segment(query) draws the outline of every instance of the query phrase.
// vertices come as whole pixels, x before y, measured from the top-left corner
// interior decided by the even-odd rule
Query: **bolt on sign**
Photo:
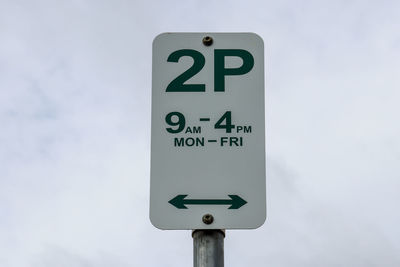
[[[154,226],[161,229],[250,229],[259,227],[264,223],[266,216],[264,84],[264,48],[263,41],[258,35],[251,33],[164,33],[157,36],[153,42],[152,75],[152,105],[150,219]]]

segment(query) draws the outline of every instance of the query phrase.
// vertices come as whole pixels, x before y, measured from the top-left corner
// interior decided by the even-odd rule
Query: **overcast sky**
[[[255,32],[264,39],[266,68],[267,222],[257,230],[228,230],[225,242],[225,266],[400,266],[400,122],[400,1],[191,1],[36,1],[0,0],[0,267],[75,267],[192,266],[192,240],[190,231],[164,231],[154,228],[149,221],[151,74],[151,47],[154,36],[166,31],[175,32]]]

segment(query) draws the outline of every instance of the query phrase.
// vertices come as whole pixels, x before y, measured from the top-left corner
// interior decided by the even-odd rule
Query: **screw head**
[[[211,46],[213,42],[213,38],[209,36],[205,36],[202,41],[205,46]]]
[[[210,214],[205,214],[202,218],[203,223],[208,224],[212,224],[214,220],[214,217]]]

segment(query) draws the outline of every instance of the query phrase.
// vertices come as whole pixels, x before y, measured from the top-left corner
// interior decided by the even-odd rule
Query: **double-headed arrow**
[[[187,195],[177,195],[177,196],[170,200],[169,203],[179,209],[186,209],[188,208],[184,205],[232,205],[228,208],[231,209],[238,209],[242,206],[246,204],[247,202],[239,196],[237,195],[227,195],[231,198],[229,199],[185,199]]]

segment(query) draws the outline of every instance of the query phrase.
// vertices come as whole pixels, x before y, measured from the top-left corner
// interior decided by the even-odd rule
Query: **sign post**
[[[253,229],[263,225],[266,216],[264,87],[264,47],[262,39],[254,33],[165,33],[156,37],[153,46],[151,160],[150,219],[153,225],[161,229],[213,230],[218,229]],[[199,231],[194,237],[206,231]]]
[[[193,242],[193,267],[224,267],[224,242],[225,232],[221,230],[196,230],[192,232]]]

